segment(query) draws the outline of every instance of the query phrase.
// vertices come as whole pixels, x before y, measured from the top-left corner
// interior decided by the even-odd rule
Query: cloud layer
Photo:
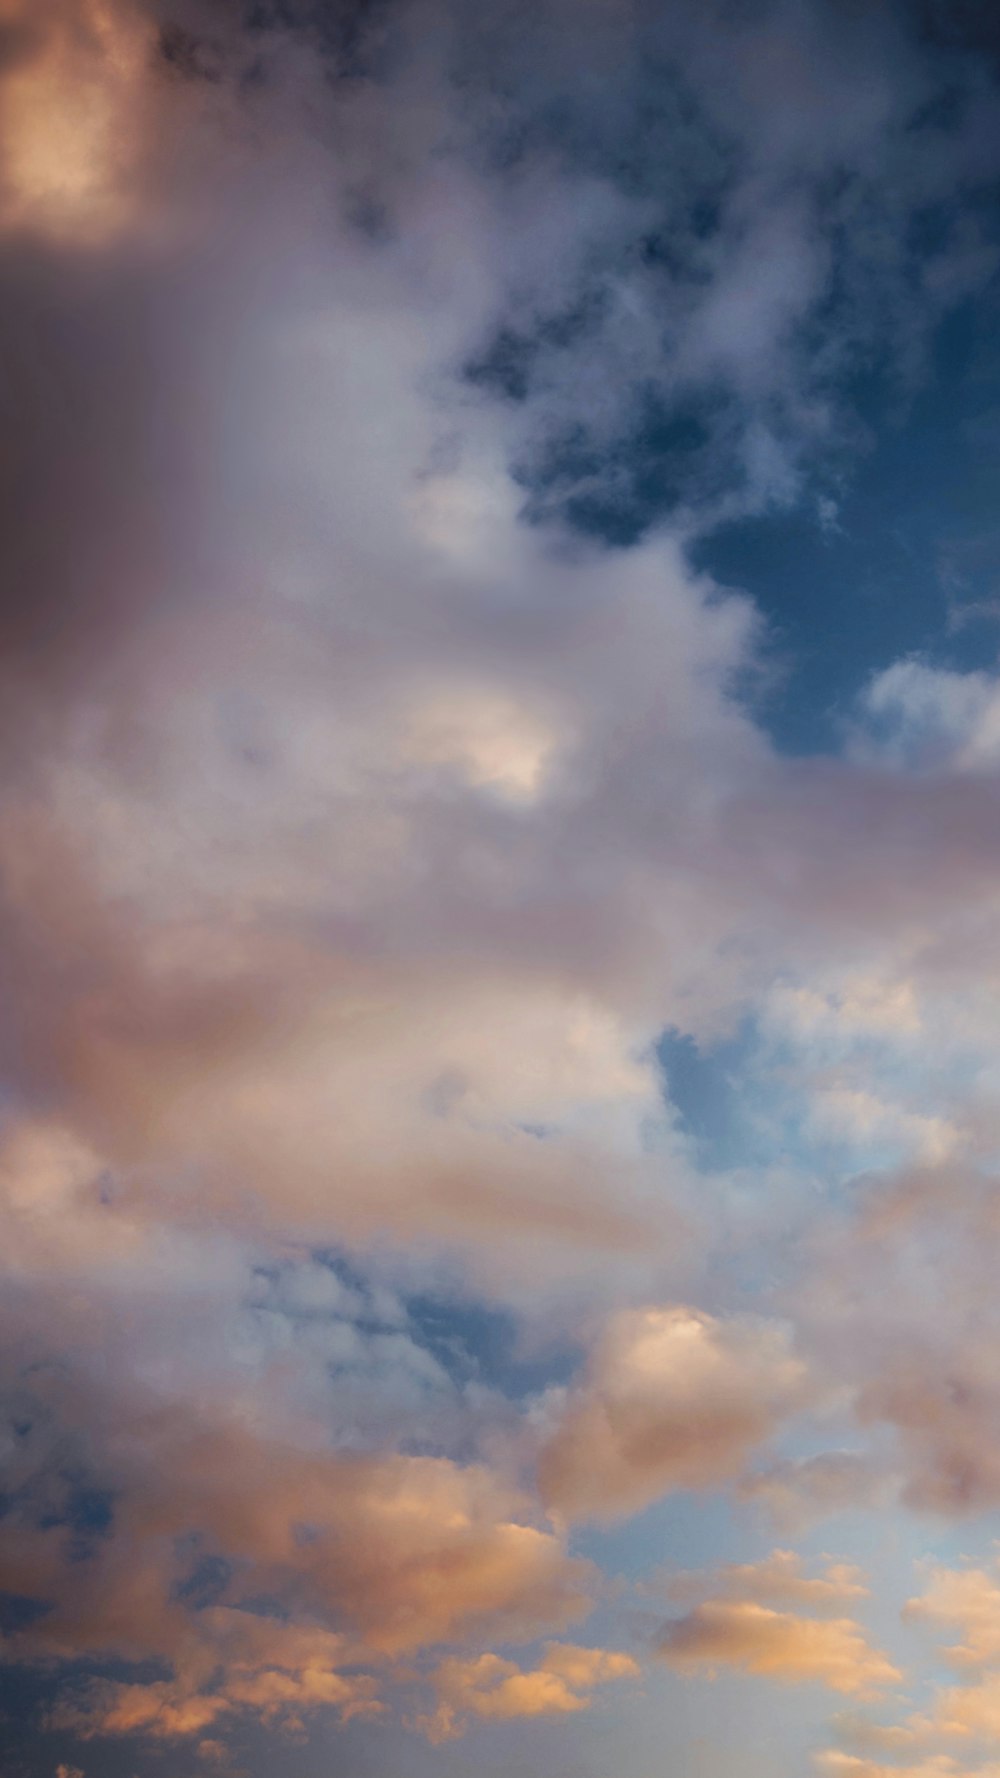
[[[797,1530],[811,1515],[899,1509],[967,1520],[998,1500],[992,1176],[997,1151],[996,880],[1000,860],[994,666],[874,661],[833,757],[782,753],[762,717],[776,641],[750,599],[693,567],[697,541],[736,521],[805,512],[829,532],[847,475],[870,442],[856,383],[876,360],[900,403],[920,388],[940,321],[983,293],[995,271],[995,90],[985,57],[888,7],[538,6],[255,7],[134,0],[10,0],[0,7],[0,318],[5,398],[0,687],[0,1269],[3,1656],[48,1687],[46,1773],[105,1738],[227,1755],[230,1735],[407,1723],[440,1750],[466,1732],[626,1708],[640,1673],[742,1672],[877,1700],[902,1672],[859,1616],[869,1586],[847,1557],[814,1571],[785,1549],[674,1582],[680,1614],[642,1641],[600,1537],[697,1494],[755,1537],[760,1505]],[[994,1732],[994,1578],[982,1567],[940,1574],[910,1617],[960,1623],[965,1677],[929,1705],[930,1739]],[[702,1061],[739,1042],[752,1106],[737,1164],[712,1161],[685,1121],[662,1044],[669,1031]],[[882,1767],[841,1750],[827,1764],[868,1778]]]

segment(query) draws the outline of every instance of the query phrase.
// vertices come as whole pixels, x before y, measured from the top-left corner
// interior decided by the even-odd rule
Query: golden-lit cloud
[[[754,1675],[787,1684],[817,1683],[839,1692],[864,1698],[873,1695],[902,1676],[884,1654],[871,1646],[859,1624],[848,1618],[815,1619],[765,1607],[750,1601],[712,1600],[702,1603],[667,1628],[656,1648],[660,1657],[681,1671],[713,1674],[723,1667],[736,1667]]]
[[[1000,1579],[994,1562],[990,1567],[969,1565],[954,1569],[938,1563],[930,1567],[923,1591],[907,1604],[904,1615],[910,1622],[932,1626],[959,1638],[939,1648],[940,1658],[970,1681],[936,1686],[929,1708],[914,1716],[908,1725],[915,1736],[928,1742],[961,1740],[990,1747],[1000,1734]]]
[[[656,1643],[656,1654],[680,1671],[714,1674],[728,1666],[787,1684],[817,1683],[858,1698],[871,1698],[902,1675],[883,1652],[871,1645],[861,1624],[842,1611],[868,1597],[870,1589],[862,1572],[855,1565],[826,1558],[818,1572],[810,1573],[800,1555],[788,1549],[776,1549],[756,1562],[664,1575],[661,1586],[671,1600],[690,1609],[665,1624]]]
[[[995,1567],[969,1566],[955,1569],[937,1564],[931,1568],[924,1590],[907,1605],[907,1615],[911,1620],[956,1629],[961,1639],[947,1649],[948,1659],[959,1666],[978,1667],[1000,1662],[1000,1574]]]
[[[441,1663],[432,1678],[440,1702],[432,1715],[419,1720],[419,1725],[434,1744],[459,1736],[470,1719],[503,1720],[572,1714],[589,1708],[593,1689],[608,1682],[639,1677],[640,1670],[635,1660],[627,1654],[552,1642],[537,1667],[526,1670],[492,1653],[467,1660],[452,1657]]]
[[[547,771],[558,744],[558,733],[543,718],[484,687],[458,688],[418,700],[407,725],[403,757],[418,766],[452,769],[473,786],[488,790],[514,803],[532,803],[543,793]]]
[[[1000,1590],[994,1565],[989,1568],[968,1564],[955,1568],[938,1563],[928,1567],[922,1592],[907,1603],[903,1615],[910,1624],[930,1627],[959,1638],[936,1649],[938,1660],[958,1671],[962,1683],[935,1683],[922,1707],[889,1726],[847,1716],[836,1725],[846,1751],[832,1750],[821,1757],[824,1768],[836,1773],[880,1773],[884,1770],[912,1773],[990,1773],[989,1755],[1000,1733]],[[877,1758],[882,1752],[907,1756],[907,1764],[882,1768]],[[963,1751],[960,1760],[953,1751],[956,1743]]]
[[[195,1735],[238,1710],[291,1722],[307,1711],[330,1705],[347,1716],[377,1705],[377,1672],[419,1650],[476,1636],[523,1642],[577,1620],[589,1611],[596,1577],[589,1563],[569,1555],[560,1539],[531,1513],[530,1503],[486,1470],[417,1456],[348,1457],[265,1442],[235,1420],[202,1428],[135,1402],[121,1406],[111,1448],[119,1453],[122,1500],[110,1531],[77,1569],[67,1564],[65,1523],[27,1524],[17,1515],[0,1525],[0,1557],[11,1585],[50,1607],[37,1623],[11,1642],[11,1654],[36,1663],[83,1655],[164,1662],[174,1671],[169,1681],[100,1683],[68,1711],[67,1723],[86,1735],[142,1733],[159,1738]],[[571,1686],[584,1679],[587,1651],[554,1654],[550,1671]],[[219,1578],[219,1600],[190,1610],[185,1600],[205,1565]]]
[[[0,137],[0,223],[27,226],[79,243],[92,243],[125,226],[135,216],[134,168],[145,123],[141,98],[156,38],[143,9],[119,0],[5,0],[0,12],[0,24],[13,40],[13,65],[5,72]]]
[[[250,1711],[266,1720],[294,1727],[308,1711],[332,1707],[345,1722],[353,1716],[379,1714],[375,1678],[353,1671],[345,1675],[337,1670],[352,1654],[342,1638],[322,1630],[284,1624],[245,1613],[209,1612],[203,1640],[186,1651],[175,1680],[146,1683],[97,1682],[78,1703],[64,1705],[55,1715],[55,1726],[76,1731],[85,1738],[141,1735],[164,1741],[193,1737],[238,1711]]]
[[[755,1448],[765,1442],[802,1397],[806,1374],[784,1325],[746,1317],[725,1321],[688,1308],[676,1306],[623,1312],[611,1321],[595,1348],[584,1381],[569,1393],[541,1454],[539,1472],[544,1498],[569,1517],[607,1519],[633,1512],[672,1489],[718,1485],[735,1475]]]
[[[886,1764],[861,1756],[853,1755],[837,1750],[828,1750],[817,1756],[817,1763],[821,1771],[835,1778],[997,1778],[1000,1768],[996,1763],[974,1764],[970,1765],[945,1754],[933,1755],[903,1764]]]
[[[592,6],[563,78],[569,99],[587,93],[595,163],[574,172],[546,100],[543,154],[522,73],[485,56],[474,7],[325,8],[216,6],[197,0],[0,0],[0,331],[13,423],[2,446],[0,648],[0,1457],[0,1591],[14,1601],[3,1653],[54,1693],[47,1724],[77,1738],[177,1743],[214,1765],[252,1722],[297,1733],[309,1719],[404,1718],[441,1743],[479,1725],[581,1718],[598,1696],[636,1701],[631,1654],[552,1639],[574,1633],[627,1643],[620,1592],[575,1539],[577,1523],[622,1521],[674,1492],[731,1488],[735,1541],[753,1501],[786,1523],[891,1499],[957,1516],[1000,1502],[996,1289],[997,688],[993,677],[890,666],[840,757],[782,753],[754,699],[769,638],[754,602],[694,569],[697,501],[624,547],[572,517],[631,506],[621,440],[681,383],[731,415],[737,462],[711,461],[713,523],[804,499],[809,438],[836,424],[793,347],[824,291],[828,255],[787,194],[873,180],[890,112],[902,142],[927,93],[921,77],[858,79],[869,39],[813,81],[811,35],[784,7],[716,42],[698,7],[662,7],[663,68],[692,63],[681,164],[703,192],[679,207],[687,270],[677,278],[655,243],[676,207],[658,137],[640,178],[595,146],[649,108],[603,72],[644,37],[628,7]],[[868,1586],[853,1564],[778,1551],[665,1582],[678,1617],[658,1631],[658,1656],[680,1672],[736,1670],[867,1699],[900,1677],[852,1615]],[[933,1747],[912,1778],[959,1778],[936,1742],[997,1733],[998,1584],[988,1567],[936,1573],[911,1618],[954,1626],[957,1678],[889,1742],[825,1759],[848,1778],[883,1778],[882,1755]],[[663,1039],[758,1045],[754,1135],[733,1164],[709,1162]],[[893,168],[891,201],[873,214],[879,312],[895,244],[940,201],[940,174]],[[546,0],[509,35],[545,80],[578,27]],[[732,155],[733,192],[718,193],[721,142],[744,146],[750,116],[761,152]],[[876,1151],[908,1172],[840,1188]],[[861,732],[890,716],[889,745]]]
[[[807,1573],[802,1557],[792,1550],[777,1549],[757,1562],[724,1566],[711,1571],[666,1574],[663,1587],[671,1599],[680,1602],[700,1597],[708,1588],[716,1599],[808,1607],[815,1611],[831,1610],[869,1596],[870,1589],[857,1565],[827,1559],[818,1574]]]

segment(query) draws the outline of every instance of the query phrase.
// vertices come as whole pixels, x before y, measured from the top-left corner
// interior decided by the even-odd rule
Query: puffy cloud
[[[469,1718],[501,1720],[573,1713],[589,1708],[594,1687],[613,1681],[638,1677],[640,1670],[635,1660],[627,1654],[566,1644],[551,1643],[537,1667],[525,1670],[491,1653],[467,1661],[452,1657],[441,1663],[432,1678],[440,1701],[432,1716],[418,1720],[431,1742],[438,1743],[460,1735]]]
[[[328,1632],[218,1610],[210,1611],[201,1647],[189,1649],[176,1679],[146,1683],[98,1682],[90,1687],[82,1703],[65,1703],[54,1712],[53,1726],[77,1731],[84,1739],[142,1734],[160,1741],[196,1736],[238,1710],[250,1710],[265,1719],[299,1724],[304,1713],[319,1708],[335,1708],[343,1720],[380,1712],[373,1677],[353,1672],[345,1676],[336,1670],[350,1656],[341,1638]],[[224,1665],[212,1669],[213,1656]]]
[[[658,1655],[680,1670],[712,1672],[720,1667],[731,1666],[784,1683],[819,1683],[840,1692],[861,1697],[872,1695],[901,1677],[884,1653],[872,1648],[858,1624],[849,1618],[815,1619],[772,1609],[750,1601],[707,1600],[667,1627],[657,1647]]]
[[[940,1749],[959,1741],[974,1750],[968,1769],[990,1770],[977,1764],[974,1752],[988,1753],[1000,1732],[1000,1589],[995,1568],[969,1564],[955,1569],[938,1563],[929,1567],[923,1591],[906,1605],[903,1616],[912,1623],[932,1625],[959,1635],[959,1640],[937,1650],[940,1659],[964,1676],[961,1684],[935,1684],[924,1708],[909,1715],[902,1723],[886,1726],[849,1718],[839,1725],[842,1739],[862,1754],[915,1749],[922,1755],[916,1764],[899,1769],[918,1772],[957,1769],[953,1755]],[[825,1754],[823,1762],[835,1771],[867,1770],[871,1762],[851,1754]]]
[[[947,1651],[949,1659],[961,1665],[977,1666],[1000,1660],[1000,1579],[996,1571],[974,1566],[957,1569],[934,1566],[921,1596],[910,1601],[907,1608],[909,1616],[914,1620],[959,1627],[962,1640]]]
[[[872,679],[863,698],[863,713],[872,727],[869,733],[861,729],[856,743],[863,752],[872,752],[903,768],[967,775],[993,774],[1000,763],[1000,685],[994,675],[984,671],[957,672],[931,666],[915,658],[896,662]]]
[[[293,1722],[308,1709],[373,1710],[402,1659],[432,1648],[447,1721],[583,1708],[594,1685],[632,1672],[629,1657],[557,1645],[525,1669],[481,1647],[560,1633],[589,1609],[597,1577],[503,1463],[529,1441],[513,1404],[458,1390],[400,1308],[375,1315],[375,1288],[333,1280],[332,1249],[415,1289],[458,1275],[574,1335],[613,1306],[583,1377],[542,1405],[541,1491],[560,1518],[614,1518],[673,1490],[732,1481],[804,1397],[805,1369],[784,1323],[672,1303],[711,1245],[715,1205],[663,1103],[653,1046],[665,1025],[711,1037],[788,981],[803,1024],[834,981],[841,1024],[913,1035],[925,978],[980,982],[993,939],[998,848],[988,688],[885,680],[884,708],[959,710],[968,733],[933,774],[904,771],[892,751],[842,762],[778,757],[740,696],[762,637],[753,608],[694,574],[675,536],[619,552],[581,533],[589,499],[630,527],[629,441],[645,402],[722,414],[677,512],[677,529],[792,499],[813,452],[837,432],[831,376],[883,323],[912,358],[946,295],[912,309],[909,219],[981,172],[975,131],[910,126],[941,80],[893,19],[772,9],[746,22],[680,6],[637,32],[615,7],[594,9],[586,43],[560,3],[468,24],[464,7],[390,16],[377,72],[330,82],[354,53],[289,7],[248,36],[234,10],[185,5],[182,23],[129,0],[9,0],[0,9],[0,319],[18,428],[1,517],[10,570],[0,618],[4,789],[0,807],[3,1326],[14,1504],[0,1523],[6,1585],[49,1608],[8,1642],[14,1660],[162,1662],[168,1677],[99,1687],[74,1719],[81,1733],[216,1736],[238,1710]],[[899,1425],[914,1461],[914,1501],[990,1503],[993,1391],[968,1327],[957,1357],[905,1368],[909,1326],[886,1337],[861,1413]],[[848,1620],[809,1621],[733,1593],[767,1584],[804,1600],[846,1581],[802,1576],[783,1558],[671,1630],[667,1659],[793,1670],[860,1693],[887,1671]],[[837,1083],[824,1109],[863,1137],[898,1101]],[[943,1155],[944,1126],[899,1101],[909,1146]],[[849,293],[819,364],[810,326],[831,289]],[[649,129],[647,67],[687,68]],[[526,166],[510,144],[542,139]]]
[[[940,1650],[941,1656],[952,1666],[973,1674],[973,1683],[937,1687],[929,1712],[914,1721],[913,1727],[924,1739],[958,1739],[992,1744],[1000,1731],[1000,1584],[994,1563],[990,1567],[970,1566],[954,1569],[939,1565],[931,1567],[923,1592],[906,1606],[906,1616],[912,1620],[959,1631],[960,1640]]]
[[[822,1683],[834,1690],[861,1697],[873,1696],[901,1675],[882,1652],[871,1646],[856,1620],[834,1614],[868,1596],[869,1589],[858,1567],[828,1558],[821,1573],[809,1574],[795,1551],[777,1549],[755,1563],[726,1565],[715,1571],[681,1573],[666,1579],[666,1592],[676,1603],[691,1604],[691,1610],[665,1624],[656,1645],[658,1655],[680,1670],[714,1672],[719,1666],[732,1666],[785,1683]]]
[[[854,1710],[838,1712],[833,1721],[838,1740],[854,1756],[898,1753],[902,1750],[912,1749],[918,1739],[917,1729],[908,1724],[878,1722]],[[825,1754],[821,1757],[825,1760],[830,1756]]]
[[[994,1744],[1000,1731],[1000,1677],[991,1674],[973,1685],[945,1687],[938,1692],[929,1724],[930,1731],[945,1738],[970,1738],[988,1745]]]
[[[717,1485],[735,1476],[753,1449],[768,1439],[780,1422],[802,1399],[806,1373],[784,1325],[747,1317],[724,1321],[683,1306],[627,1311],[612,1318],[594,1350],[584,1380],[570,1392],[540,1458],[539,1473],[543,1497],[566,1516],[606,1519],[633,1512],[669,1490]]]
[[[0,133],[0,225],[36,228],[73,242],[93,243],[135,221],[137,141],[145,124],[141,97],[156,35],[143,8],[109,0],[6,0],[1,21],[6,41],[3,124]]]
[[[375,1708],[376,1671],[421,1648],[493,1636],[523,1642],[577,1620],[590,1609],[596,1577],[589,1563],[572,1557],[523,1496],[481,1466],[396,1454],[352,1457],[268,1439],[217,1409],[208,1425],[134,1399],[114,1406],[115,1422],[105,1428],[104,1483],[114,1491],[108,1519],[72,1560],[72,1502],[28,1496],[0,1525],[0,1555],[9,1587],[44,1604],[44,1612],[9,1639],[8,1656],[30,1662],[83,1657],[166,1663],[171,1679],[99,1684],[58,1718],[86,1735],[146,1733],[159,1738],[199,1734],[238,1710],[294,1721],[305,1711],[332,1705],[346,1716]],[[100,1421],[93,1399],[81,1420],[92,1442]]]

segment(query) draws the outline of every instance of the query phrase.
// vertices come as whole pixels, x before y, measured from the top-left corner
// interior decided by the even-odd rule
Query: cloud
[[[682,1671],[706,1671],[712,1677],[718,1667],[732,1666],[785,1683],[821,1683],[837,1691],[861,1697],[872,1696],[901,1675],[882,1652],[872,1648],[856,1620],[834,1614],[868,1596],[869,1589],[858,1567],[827,1558],[822,1573],[806,1573],[800,1555],[778,1548],[757,1562],[724,1566],[714,1571],[683,1572],[665,1577],[665,1591],[675,1603],[690,1605],[689,1611],[665,1624],[656,1644],[657,1655]]]
[[[972,1683],[937,1687],[929,1710],[912,1725],[924,1739],[971,1740],[990,1746],[1000,1731],[1000,1582],[992,1562],[989,1567],[972,1565],[953,1569],[937,1563],[930,1568],[924,1591],[906,1605],[905,1616],[910,1620],[957,1630],[961,1640],[940,1650],[941,1658],[962,1673],[972,1673]]]
[[[193,1485],[209,1491],[198,1502],[197,1526],[235,1560],[254,1558],[265,1571],[276,1563],[275,1579],[324,1600],[349,1619],[372,1647],[394,1653],[441,1641],[471,1623],[515,1639],[576,1618],[588,1608],[591,1573],[588,1563],[569,1558],[553,1533],[527,1519],[527,1505],[483,1469],[463,1469],[443,1459],[408,1457],[289,1463],[279,1478],[275,1454],[245,1448],[240,1455],[246,1479],[237,1493],[223,1482],[227,1446],[212,1440],[190,1452]],[[183,1525],[183,1491],[179,1501],[168,1493],[160,1505],[166,1521]],[[137,1508],[141,1529],[156,1509],[151,1501]],[[309,1536],[300,1543],[295,1526],[308,1526]],[[448,1575],[448,1590],[441,1592],[441,1574]]]
[[[375,1696],[375,1681],[370,1675],[337,1672],[346,1657],[342,1639],[323,1630],[277,1624],[245,1614],[231,1614],[221,1628],[220,1645],[213,1651],[210,1636],[227,1613],[215,1612],[202,1650],[190,1649],[176,1679],[145,1683],[95,1682],[79,1703],[64,1702],[53,1712],[52,1727],[76,1732],[83,1738],[143,1735],[154,1740],[172,1741],[200,1734],[238,1711],[251,1711],[265,1720],[295,1727],[306,1713],[320,1708],[336,1710],[342,1720],[378,1714],[382,1707]],[[224,1658],[221,1672],[211,1666],[212,1651]]]
[[[68,1703],[56,1718],[85,1735],[145,1733],[160,1738],[200,1733],[237,1710],[293,1721],[306,1711],[331,1705],[347,1716],[376,1707],[377,1670],[417,1650],[474,1636],[526,1641],[577,1620],[589,1610],[596,1576],[531,1509],[530,1503],[485,1469],[428,1457],[346,1456],[267,1440],[217,1410],[205,1425],[137,1401],[115,1404],[116,1425],[104,1427],[108,1446],[104,1476],[114,1489],[113,1511],[81,1561],[67,1560],[67,1505],[27,1500],[0,1525],[0,1549],[9,1586],[46,1608],[9,1642],[8,1655],[28,1663],[83,1657],[164,1663],[174,1671],[170,1680],[97,1683],[83,1704]],[[99,1423],[93,1401],[84,1421],[92,1439]]]
[[[867,1698],[901,1677],[885,1655],[870,1646],[858,1624],[849,1618],[815,1619],[775,1610],[749,1601],[711,1600],[702,1603],[667,1628],[656,1648],[660,1657],[680,1670],[713,1672],[720,1667],[731,1666],[787,1684],[818,1683],[845,1694]]]
[[[636,1511],[670,1490],[718,1485],[736,1475],[752,1450],[764,1442],[801,1398],[806,1376],[784,1325],[746,1317],[728,1322],[682,1307],[626,1311],[611,1320],[594,1350],[583,1382],[569,1394],[540,1456],[539,1473],[543,1497],[567,1517],[609,1519]]]
[[[13,49],[6,57],[3,128],[0,134],[0,220],[3,226],[39,228],[58,239],[87,245],[102,241],[136,219],[131,188],[144,119],[139,97],[155,41],[152,26],[141,7],[95,0],[42,0],[41,6],[14,0],[4,9],[4,32]]]
[[[990,274],[971,196],[967,235],[915,263],[912,221],[992,172],[990,104],[959,57],[935,57],[889,12],[793,10],[594,9],[586,34],[558,0],[534,10],[398,7],[355,35],[292,5],[244,30],[238,9],[51,0],[3,7],[0,54],[0,318],[16,420],[1,521],[9,567],[0,618],[0,834],[2,1379],[12,1504],[0,1523],[6,1585],[39,1608],[6,1645],[26,1665],[155,1661],[162,1677],[103,1680],[56,1714],[82,1735],[221,1736],[240,1711],[293,1727],[307,1711],[374,1712],[415,1655],[434,1665],[443,1723],[584,1709],[595,1684],[633,1674],[630,1656],[552,1643],[534,1666],[482,1649],[562,1634],[590,1610],[600,1578],[569,1546],[564,1521],[624,1517],[672,1490],[725,1485],[839,1501],[854,1483],[827,1458],[741,1476],[808,1397],[810,1341],[870,1425],[897,1427],[913,1503],[961,1510],[995,1501],[996,1393],[963,1288],[990,1302],[988,1194],[958,1167],[973,1137],[887,1083],[811,1082],[813,1126],[862,1142],[885,1128],[926,1159],[959,1158],[884,1212],[902,1236],[890,1262],[863,1217],[800,1310],[803,1339],[734,1282],[724,1182],[704,1177],[664,1095],[654,1048],[667,1025],[710,1042],[777,995],[799,1020],[918,1045],[939,987],[989,996],[999,852],[989,675],[954,681],[902,663],[872,686],[867,719],[905,738],[837,761],[779,756],[747,703],[765,639],[756,611],[692,570],[686,545],[708,524],[792,502],[854,424],[833,386],[875,345],[910,379],[936,317]],[[780,1605],[830,1602],[849,1577],[805,1575],[788,1554],[736,1566],[666,1637],[666,1660],[816,1678],[859,1697],[893,1675],[850,1619],[806,1619]],[[405,1306],[445,1288],[575,1343],[601,1326],[583,1371],[534,1405],[449,1371],[448,1339],[424,1337]],[[921,1254],[940,1239],[944,1186],[955,1193],[938,1317],[927,1316]],[[536,1447],[542,1505],[517,1466]]]
[[[434,1745],[460,1736],[469,1719],[502,1720],[577,1713],[590,1707],[592,1689],[607,1682],[639,1677],[640,1668],[628,1654],[552,1642],[537,1667],[526,1671],[491,1653],[469,1660],[449,1658],[435,1672],[432,1679],[440,1701],[432,1716],[417,1721]]]
[[[1000,762],[1000,687],[994,675],[982,670],[962,673],[929,665],[916,658],[896,662],[873,678],[865,691],[862,710],[871,729],[858,731],[857,746],[891,762],[900,769],[968,775],[992,775]]]
[[[918,1749],[923,1757],[912,1767],[890,1768],[916,1771],[959,1770],[952,1752],[938,1750],[959,1743],[973,1749],[967,1768],[975,1771],[991,1769],[978,1763],[976,1755],[988,1755],[1000,1730],[1000,1587],[993,1562],[988,1567],[969,1564],[954,1569],[937,1562],[927,1567],[924,1591],[908,1602],[902,1615],[907,1622],[944,1627],[949,1633],[958,1632],[960,1640],[938,1649],[937,1657],[964,1678],[961,1684],[935,1684],[924,1707],[910,1714],[903,1723],[886,1727],[849,1718],[840,1725],[842,1738],[855,1745],[863,1755],[881,1750]],[[823,1763],[832,1770],[868,1770],[868,1760],[833,1752],[823,1756]]]
[[[961,1666],[978,1666],[1000,1661],[1000,1577],[990,1569],[975,1566],[958,1569],[933,1566],[926,1587],[920,1596],[910,1601],[906,1611],[913,1620],[959,1627],[962,1640],[948,1651],[948,1658]]]

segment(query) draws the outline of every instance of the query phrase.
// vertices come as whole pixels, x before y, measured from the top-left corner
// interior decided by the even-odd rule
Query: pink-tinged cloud
[[[540,1455],[539,1474],[543,1498],[569,1518],[611,1519],[634,1512],[670,1490],[709,1487],[730,1480],[804,1398],[806,1369],[795,1353],[787,1326],[747,1317],[726,1321],[680,1306],[624,1312],[613,1318],[599,1339],[582,1382],[568,1393]]]
[[[525,1670],[513,1662],[489,1653],[466,1661],[453,1656],[442,1662],[432,1677],[439,1701],[433,1714],[418,1720],[418,1725],[434,1745],[460,1736],[470,1720],[506,1720],[573,1714],[590,1708],[594,1688],[612,1681],[639,1678],[640,1670],[636,1660],[624,1653],[551,1642],[538,1665]]]
[[[780,1611],[751,1602],[709,1599],[686,1615],[669,1625],[657,1645],[657,1655],[679,1670],[711,1675],[729,1666],[784,1684],[821,1684],[835,1691],[862,1698],[872,1696],[902,1677],[899,1671],[880,1650],[872,1647],[858,1623],[848,1618],[817,1619]]]
[[[1000,1502],[995,1203],[999,790],[996,677],[896,663],[873,681],[841,758],[782,755],[751,706],[770,641],[752,601],[691,568],[698,503],[630,550],[582,534],[551,508],[550,447],[580,434],[615,486],[623,428],[680,386],[730,413],[731,454],[711,448],[711,523],[769,511],[803,496],[811,450],[838,435],[831,386],[872,337],[852,321],[807,368],[800,348],[835,275],[820,193],[865,219],[844,286],[891,321],[913,363],[945,307],[940,278],[914,316],[907,243],[961,181],[993,178],[995,112],[950,58],[972,126],[912,128],[955,93],[886,10],[662,7],[649,56],[632,7],[537,5],[530,17],[444,4],[389,20],[370,67],[290,7],[244,31],[239,8],[153,0],[0,0],[0,333],[15,424],[2,458],[0,639],[0,1403],[10,1505],[0,1519],[1,1587],[29,1605],[4,1654],[49,1675],[67,1663],[154,1662],[160,1675],[83,1683],[52,1710],[66,1731],[219,1747],[241,1717],[296,1731],[309,1715],[378,1716],[421,1685],[424,1725],[441,1741],[476,1723],[579,1716],[603,1685],[636,1677],[631,1655],[562,1642],[605,1591],[567,1527],[625,1519],[672,1492],[725,1487],[787,1513],[881,1500],[896,1479],[909,1507],[967,1515]],[[866,1698],[898,1677],[852,1616],[858,1576],[781,1552],[727,1565],[659,1639],[662,1660],[684,1671],[739,1670]],[[666,1093],[657,1051],[665,1028],[710,1043],[741,1029],[763,1033],[764,1070],[799,1089],[794,1119],[759,1123],[781,1164],[709,1170]],[[641,178],[550,151],[512,166],[510,143],[533,140],[539,70],[613,140],[646,91],[644,63],[688,70],[680,161],[655,142]],[[939,1732],[973,1737],[996,1728],[992,1578],[939,1581],[922,1610],[955,1620],[978,1678],[935,1703]],[[785,1137],[856,1153],[882,1143],[923,1171],[829,1195]],[[474,368],[504,338],[529,341],[538,378],[498,399]],[[775,1449],[808,1410],[841,1416],[823,1447],[888,1435],[892,1453]],[[449,1335],[470,1301],[512,1327],[505,1369]],[[983,276],[985,244],[936,268],[957,296]],[[665,203],[686,249],[680,277],[654,251]],[[527,1395],[518,1366],[557,1353],[561,1382]],[[564,455],[576,499],[597,475]],[[690,218],[717,209],[711,243]]]

